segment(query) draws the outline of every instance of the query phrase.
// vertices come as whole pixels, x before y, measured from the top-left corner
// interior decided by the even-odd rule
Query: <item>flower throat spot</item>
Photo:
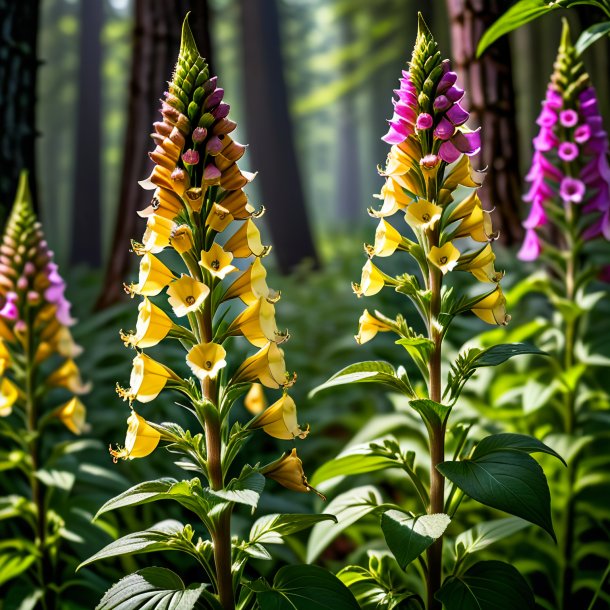
[[[220,267],[220,264],[218,260],[216,259],[212,261],[211,266],[215,271],[218,271]]]
[[[448,259],[446,256],[444,256],[440,258],[440,263],[443,265],[447,263]]]
[[[430,219],[430,215],[427,213],[423,215],[422,218],[425,222],[428,222]]]
[[[195,298],[192,296],[190,295],[185,298],[185,303],[186,301],[187,305],[193,305],[195,302]]]
[[[205,368],[209,370],[210,369],[212,368],[212,362],[208,360],[208,361],[205,362]]]

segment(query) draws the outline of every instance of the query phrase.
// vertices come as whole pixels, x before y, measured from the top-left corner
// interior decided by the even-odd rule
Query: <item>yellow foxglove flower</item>
[[[224,279],[228,273],[237,271],[237,268],[231,264],[233,258],[233,254],[224,250],[220,245],[215,242],[211,246],[210,250],[201,252],[200,266],[206,269],[215,277],[220,279]]]
[[[211,342],[195,345],[188,353],[186,360],[188,365],[195,375],[201,380],[206,378],[215,379],[220,369],[225,367],[227,363],[225,359],[226,353],[225,349],[219,344]]]
[[[206,219],[206,225],[219,233],[225,230],[233,220],[233,217],[228,210],[221,205],[214,203]]]
[[[361,282],[360,284],[353,284],[353,289],[357,296],[371,296],[377,294],[386,285],[396,285],[397,282],[392,278],[381,271],[369,260],[364,266],[362,271]]]
[[[172,370],[143,353],[140,353],[133,359],[130,380],[130,388],[128,392],[118,391],[122,396],[130,400],[136,399],[143,403],[149,402],[155,399],[163,389],[169,380],[181,380]]]
[[[287,379],[286,369],[282,350],[274,342],[270,342],[256,353],[245,360],[236,371],[233,377],[232,383],[238,383],[258,380],[266,387],[276,389],[287,384]]]
[[[377,211],[369,209],[370,216],[381,218],[392,215],[398,211],[406,208],[411,203],[412,199],[393,178],[388,177],[381,190],[380,195],[375,195],[376,198],[383,199],[383,204],[380,210]]]
[[[0,382],[0,416],[5,417],[11,414],[14,405],[19,395],[19,391],[16,385],[4,376]]]
[[[139,181],[139,185],[146,190],[152,190],[158,187],[172,191],[182,197],[189,186],[188,174],[182,172],[178,174],[160,165],[155,165],[151,174],[146,180]]]
[[[244,220],[251,217],[255,211],[254,207],[249,203],[246,194],[240,189],[233,191],[228,191],[224,198],[220,202],[223,208],[227,209],[234,219],[240,220]]]
[[[69,358],[47,378],[47,384],[51,387],[61,387],[67,389],[73,393],[78,395],[88,393],[92,384],[84,384],[81,378],[80,372],[76,364],[73,359]]]
[[[142,239],[142,243],[144,247],[144,252],[158,253],[170,245],[170,238],[175,225],[173,221],[161,216],[153,215],[148,218],[146,229]]]
[[[167,290],[169,297],[169,302],[176,316],[181,317],[200,308],[211,291],[207,285],[194,279],[190,275],[183,274],[179,279],[172,282]]]
[[[158,294],[172,281],[177,279],[167,266],[162,263],[159,259],[150,253],[145,253],[140,260],[139,279],[137,286],[133,284],[126,288],[130,293],[145,296],[154,296]]]
[[[482,182],[477,182],[473,176],[474,172],[470,162],[470,158],[465,155],[461,155],[460,159],[453,166],[443,181],[443,188],[453,192],[459,185],[471,188],[477,188],[481,186]]]
[[[405,220],[413,229],[424,230],[433,229],[435,225],[441,217],[442,208],[424,199],[420,199],[407,207],[405,214]]]
[[[223,300],[228,300],[234,298],[240,298],[246,305],[250,305],[256,302],[261,298],[265,298],[273,302],[279,300],[279,294],[269,289],[266,282],[266,277],[267,273],[262,263],[260,258],[256,257],[253,262],[231,285],[223,296]]]
[[[170,245],[180,254],[191,251],[194,246],[193,234],[191,228],[187,225],[181,225],[174,228],[171,234],[170,241]]]
[[[466,217],[461,221],[456,230],[452,235],[453,239],[464,237],[469,237],[476,241],[482,242],[486,242],[495,237],[493,231],[490,213],[484,210],[479,206],[475,206],[470,215]]]
[[[76,358],[83,352],[83,348],[75,342],[70,331],[67,327],[62,325],[57,330],[54,334],[51,340],[51,343],[54,349],[62,356],[66,358]]]
[[[392,225],[382,218],[376,230],[375,237],[375,241],[372,253],[376,256],[381,257],[387,257],[392,255],[402,245],[405,240],[397,230]]]
[[[87,431],[89,427],[86,423],[86,408],[83,404],[77,397],[74,397],[53,411],[54,415],[74,434],[79,435]]]
[[[128,426],[124,448],[110,449],[110,452],[115,462],[120,458],[125,459],[130,459],[146,457],[156,449],[160,440],[160,433],[151,426],[147,421],[132,410],[131,414],[127,420]]]
[[[266,466],[260,471],[263,475],[276,481],[286,488],[296,491],[303,492],[307,492],[312,491],[325,500],[324,496],[308,484],[307,479],[303,471],[302,462],[298,457],[294,447],[291,451],[287,451],[283,456],[274,462]]]
[[[492,292],[482,297],[480,301],[473,306],[471,310],[475,315],[488,324],[507,325],[510,320],[510,316],[506,313],[506,300],[499,284]]]
[[[270,246],[264,246],[262,243],[260,233],[254,222],[248,218],[242,225],[231,237],[224,246],[226,250],[231,252],[237,258],[246,258],[252,255],[259,257],[264,256],[270,251]]]
[[[262,413],[268,404],[264,392],[262,384],[253,382],[244,400],[244,406],[251,414],[256,415]]]
[[[393,330],[390,325],[380,320],[372,315],[365,309],[359,320],[359,332],[355,337],[356,341],[360,344],[366,343],[375,337],[378,332],[384,332]]]
[[[278,333],[275,318],[275,308],[273,304],[261,297],[256,302],[249,306],[234,319],[227,331],[227,335],[242,335],[253,345],[257,347],[262,347],[270,341],[280,343],[288,338]]]
[[[203,205],[204,189],[198,187],[188,189],[185,193],[185,197],[189,207],[190,207],[193,212],[198,213],[200,212]]]
[[[494,266],[495,256],[489,243],[483,248],[476,252],[467,254],[461,256],[458,264],[457,269],[471,272],[478,281],[485,282],[499,282],[502,278],[504,274],[496,271]]]
[[[460,203],[456,205],[447,217],[447,224],[457,221],[470,216],[476,207],[483,209],[482,208],[482,204],[478,196],[477,191],[473,191],[469,196],[464,198]]]
[[[460,257],[460,252],[450,241],[440,248],[435,246],[431,248],[428,254],[428,260],[435,266],[441,270],[444,275],[456,267],[458,260]]]
[[[310,431],[301,429],[297,420],[297,410],[294,401],[288,394],[284,394],[281,398],[248,424],[248,428],[255,429],[261,428],[272,437],[284,440],[292,440],[298,437],[304,440]]]
[[[165,338],[174,325],[172,321],[165,312],[155,305],[145,296],[139,307],[139,313],[137,321],[135,333],[125,333],[121,332],[121,337],[126,346],[136,346],[142,348],[147,348],[156,345]]]
[[[0,339],[0,376],[4,375],[6,370],[10,364],[10,354],[6,346],[4,340]]]
[[[146,218],[154,214],[172,220],[177,217],[184,208],[182,201],[174,192],[165,188],[156,188],[151,204],[145,209],[138,212],[139,217]]]

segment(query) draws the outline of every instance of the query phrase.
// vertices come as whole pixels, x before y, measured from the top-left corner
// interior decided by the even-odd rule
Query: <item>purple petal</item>
[[[443,112],[448,109],[451,105],[451,101],[444,95],[440,95],[434,100],[433,107],[435,111]]]
[[[469,113],[461,107],[460,103],[455,103],[446,113],[447,118],[455,125],[458,126],[463,124],[467,121],[469,117]]]
[[[445,96],[452,102],[457,102],[463,98],[464,94],[464,90],[454,85],[445,92]]]
[[[520,260],[528,262],[536,260],[541,252],[541,247],[539,237],[533,229],[527,229],[523,244],[517,255]]]
[[[533,229],[545,225],[547,222],[547,216],[541,200],[540,198],[535,198],[530,209],[528,216],[523,223],[523,227],[527,229]]]
[[[439,155],[441,159],[448,163],[452,163],[458,159],[462,154],[454,145],[450,140],[449,140],[442,143],[439,149]]]
[[[465,133],[457,130],[451,140],[460,152],[464,153],[469,156],[476,155],[480,150],[481,144],[480,127],[476,131]]]
[[[434,136],[441,140],[447,140],[454,134],[455,128],[453,124],[444,117],[443,116],[434,131]]]
[[[440,94],[443,93],[457,82],[457,73],[449,71],[442,76],[437,86],[436,94]]]

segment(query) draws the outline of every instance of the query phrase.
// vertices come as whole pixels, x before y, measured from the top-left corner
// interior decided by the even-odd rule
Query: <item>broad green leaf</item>
[[[249,540],[250,543],[257,543],[278,544],[282,542],[283,537],[303,530],[309,528],[322,521],[331,521],[336,523],[337,519],[334,515],[326,514],[270,514],[259,518],[253,525],[250,531]]]
[[[446,422],[451,411],[451,407],[443,405],[429,399],[418,399],[409,401],[409,405],[417,411],[422,417],[427,428],[437,428]]]
[[[486,30],[478,45],[477,52],[477,57],[480,57],[486,49],[498,39],[504,35],[537,18],[558,7],[544,0],[521,0],[514,5]]]
[[[526,521],[517,517],[511,517],[507,518],[491,520],[477,525],[459,534],[455,541],[454,546],[456,557],[461,557],[481,550],[497,541],[510,536],[531,525]]]
[[[474,364],[474,368],[498,365],[515,356],[529,354],[546,355],[546,353],[535,346],[527,343],[514,343],[510,344],[502,344],[493,346],[482,351],[476,358]]]
[[[87,559],[78,566],[77,570],[96,561],[112,557],[157,551],[160,550],[180,550],[175,546],[168,542],[173,536],[181,533],[184,527],[182,524],[174,520],[165,520],[154,525],[146,530],[129,534],[111,543]]]
[[[307,552],[307,563],[313,562],[328,545],[345,529],[360,519],[373,511],[382,503],[382,499],[376,488],[371,486],[362,486],[343,493],[334,498],[325,508],[325,513],[333,515],[337,518],[337,523],[322,522],[315,525],[309,538]]]
[[[483,561],[475,564],[462,575],[447,578],[435,597],[443,603],[444,610],[533,610],[535,606],[533,594],[524,578],[512,565],[499,561]]]
[[[108,590],[96,608],[96,610],[148,610],[153,608],[157,610],[192,610],[196,605],[207,584],[193,584],[186,588],[180,577],[169,569],[156,567],[145,568],[122,579]]]
[[[350,365],[332,376],[329,380],[313,389],[308,396],[311,398],[321,391],[333,387],[354,383],[380,383],[392,389],[403,393],[410,394],[409,388],[403,381],[399,379],[393,366],[387,362],[381,361],[367,361]]]
[[[321,567],[312,565],[293,565],[282,567],[277,573],[272,587],[262,591],[257,591],[257,600],[261,610],[360,610],[355,598],[346,586],[334,575]]]
[[[450,522],[449,516],[442,513],[412,517],[396,510],[391,510],[384,513],[381,520],[381,527],[387,544],[399,564],[403,569],[414,560],[443,534]]]
[[[461,461],[448,461],[438,465],[437,469],[467,495],[481,503],[527,520],[542,527],[555,540],[550,510],[550,494],[545,476],[541,468],[528,453],[542,451],[558,457],[556,453],[539,441],[523,435],[501,434],[488,437],[479,443],[471,458]]]
[[[24,548],[15,549],[0,550],[0,586],[9,581],[15,578],[27,570],[36,560],[36,555]]]
[[[265,486],[265,477],[261,474],[253,470],[249,467],[246,467],[239,478],[233,479],[227,486],[227,490],[209,490],[209,493],[229,502],[234,502],[248,505],[255,509],[261,494]]]
[[[36,477],[47,487],[53,487],[67,491],[70,491],[74,484],[75,478],[75,474],[71,472],[52,469],[41,469],[36,472]]]

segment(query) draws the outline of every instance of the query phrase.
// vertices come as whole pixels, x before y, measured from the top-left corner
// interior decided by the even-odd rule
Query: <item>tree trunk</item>
[[[505,5],[498,0],[446,0],[450,21],[454,67],[458,73],[466,91],[466,106],[472,114],[472,125],[482,127],[482,149],[478,159],[479,167],[488,167],[488,174],[484,183],[482,193],[484,200],[494,207],[500,219],[498,224],[503,241],[507,244],[515,243],[522,235],[519,210],[522,191],[518,154],[518,135],[516,127],[515,104],[509,39],[506,35],[492,45],[480,59],[476,59],[476,48],[481,35],[505,10]]]
[[[315,266],[319,265],[310,228],[295,149],[281,54],[280,28],[278,8],[275,0],[241,0],[245,89],[246,126],[254,165],[261,172],[259,177],[264,205],[270,210],[267,219],[279,268],[286,274],[305,259],[311,260]]]
[[[35,125],[36,80],[38,64],[37,55],[37,40],[39,16],[39,0],[0,0],[0,105],[2,112],[0,135],[0,164],[2,168],[0,175],[0,226],[2,226],[15,196],[20,172],[24,169],[30,171],[30,186],[36,210],[35,147],[36,130]]]
[[[201,54],[210,62],[210,39],[208,23],[209,14],[207,0],[135,0],[134,49],[130,80],[128,114],[120,197],[111,252],[108,262],[102,291],[96,305],[96,309],[102,309],[119,301],[123,296],[122,283],[127,280],[133,259],[130,253],[130,240],[140,238],[144,228],[144,221],[137,216],[137,211],[146,207],[150,202],[151,193],[140,188],[138,181],[149,175],[153,165],[146,154],[154,147],[149,137],[153,122],[158,119],[159,100],[173,71],[179,50],[182,22],[187,12],[191,11],[189,22]]]

